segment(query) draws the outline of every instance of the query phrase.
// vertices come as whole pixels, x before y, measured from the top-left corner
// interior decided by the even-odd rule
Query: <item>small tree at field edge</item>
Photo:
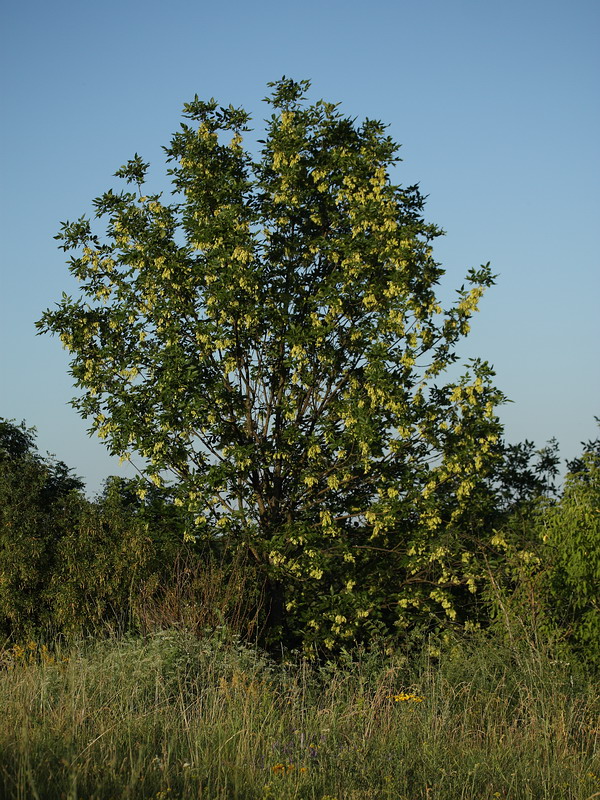
[[[442,309],[434,291],[444,271],[433,258],[432,242],[442,231],[422,219],[424,201],[416,186],[404,188],[391,182],[398,148],[380,121],[347,119],[331,102],[307,103],[308,82],[283,79],[270,85],[270,115],[257,157],[243,146],[250,119],[245,111],[195,99],[183,108],[187,119],[166,149],[174,192],[171,201],[145,191],[146,163],[137,155],[115,174],[129,185],[123,192],[108,191],[95,200],[96,218],[106,220],[104,235],[96,235],[88,218],[64,223],[59,237],[81,289],[79,298],[65,297],[37,323],[39,330],[58,334],[72,356],[71,369],[79,394],[73,403],[114,455],[142,457],[144,477],[158,485],[172,479],[177,503],[189,509],[190,537],[218,537],[225,547],[247,553],[266,586],[268,639],[284,634],[329,648],[380,631],[403,631],[421,619],[456,617],[455,590],[475,589],[476,573],[463,525],[474,494],[490,467],[501,430],[495,409],[504,399],[486,362],[472,361],[462,378],[442,381],[443,372],[456,360],[455,345],[465,335],[484,289],[494,282],[488,265],[470,271],[453,307]]]

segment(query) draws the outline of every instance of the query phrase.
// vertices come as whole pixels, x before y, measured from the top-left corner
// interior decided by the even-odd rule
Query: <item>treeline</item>
[[[142,492],[139,481],[110,477],[101,494],[92,500],[85,497],[84,484],[65,463],[38,453],[33,429],[0,418],[0,634],[9,642],[111,631],[147,631],[177,626],[199,632],[225,625],[246,639],[260,641],[266,625],[266,585],[242,549],[228,547],[218,533],[198,541],[186,535],[190,521],[168,488],[145,484]],[[509,638],[529,637],[580,658],[591,666],[600,667],[600,439],[585,444],[580,457],[568,463],[568,471],[561,491],[555,489],[558,459],[555,445],[537,452],[531,442],[506,447],[486,491],[473,496],[473,526],[464,532],[468,553],[476,551],[476,566],[453,589],[459,614],[454,618],[418,615],[409,631],[379,631],[391,643],[403,644],[446,629],[493,628]],[[297,635],[287,637],[282,627],[278,647],[302,645]]]
[[[102,630],[119,632],[180,625],[195,628],[208,628],[222,623],[225,618],[248,636],[252,630],[251,605],[258,603],[241,584],[245,574],[234,560],[225,558],[217,541],[200,545],[184,539],[185,513],[173,503],[168,490],[149,485],[142,501],[137,482],[117,477],[108,478],[100,495],[91,500],[86,497],[83,483],[64,462],[40,455],[35,446],[35,430],[0,419],[0,634],[15,641],[63,635],[84,635]]]

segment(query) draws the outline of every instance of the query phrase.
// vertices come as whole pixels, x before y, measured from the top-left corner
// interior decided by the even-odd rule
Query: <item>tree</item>
[[[0,632],[4,635],[20,635],[48,622],[51,612],[47,591],[57,559],[58,542],[64,533],[65,507],[69,507],[72,498],[80,496],[83,484],[62,461],[40,456],[35,445],[35,430],[0,417]]]
[[[0,418],[0,635],[17,640],[104,630],[106,625],[126,627],[142,621],[141,601],[151,602],[154,612],[160,611],[159,596],[172,597],[177,580],[186,569],[191,575],[207,562],[192,546],[182,541],[182,509],[174,507],[166,491],[152,485],[145,500],[139,500],[130,482],[114,477],[107,480],[102,495],[92,502],[83,495],[83,483],[64,462],[39,455],[35,441],[35,429]],[[224,598],[213,595],[218,609],[209,609],[217,617]],[[231,597],[234,588],[227,587]]]
[[[554,443],[540,452],[538,465],[527,464],[528,442],[516,449],[516,467],[505,488],[517,490],[518,499],[509,509],[505,519],[498,518],[498,532],[494,537],[500,555],[490,561],[490,581],[484,592],[489,602],[489,612],[493,627],[511,641],[516,637],[552,648],[557,655],[577,656],[586,667],[600,668],[600,521],[598,512],[600,505],[600,438],[583,443],[582,456],[566,461],[567,471],[559,497],[552,486],[556,460]],[[540,477],[541,483],[536,494],[534,484]]]
[[[571,644],[588,663],[600,668],[600,438],[583,444],[582,456],[569,462],[563,494],[558,503],[548,507],[540,517],[538,526],[544,546],[544,562],[547,566],[546,579],[546,606],[553,621],[564,629]]]
[[[33,490],[33,484],[38,485],[40,490],[36,505],[43,511],[48,511],[54,503],[74,491],[81,492],[84,488],[84,482],[73,474],[73,470],[64,463],[49,455],[45,458],[38,453],[35,443],[36,428],[27,428],[23,421],[20,425],[0,417],[0,468],[5,475],[15,479],[29,490]],[[28,467],[32,470],[29,480],[23,479]]]
[[[39,331],[57,333],[72,355],[71,370],[80,393],[73,403],[113,454],[142,456],[144,476],[158,485],[173,477],[178,503],[190,510],[194,536],[218,536],[231,547],[247,549],[265,580],[268,628],[332,645],[380,629],[405,628],[422,615],[454,616],[452,589],[474,582],[461,525],[469,500],[492,461],[491,452],[502,431],[494,408],[505,398],[493,385],[488,363],[473,359],[463,377],[439,385],[439,377],[457,359],[455,345],[466,333],[483,291],[494,282],[488,265],[470,271],[454,305],[444,312],[434,290],[444,272],[433,256],[431,242],[443,232],[422,218],[424,200],[416,185],[404,188],[391,181],[398,149],[379,121],[357,123],[326,102],[306,103],[309,82],[284,79],[270,85],[271,114],[257,159],[242,144],[251,119],[245,111],[195,99],[183,108],[187,119],[166,149],[175,196],[171,202],[145,191],[147,164],[137,155],[115,173],[132,187],[124,192],[110,190],[94,201],[96,217],[108,220],[104,237],[95,236],[88,218],[64,223],[58,238],[82,290],[77,300],[66,296],[38,322]]]

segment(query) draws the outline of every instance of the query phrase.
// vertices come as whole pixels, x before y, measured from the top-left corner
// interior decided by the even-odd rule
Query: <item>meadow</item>
[[[589,800],[600,795],[600,700],[597,681],[580,663],[557,658],[550,649],[531,640],[525,628],[510,637],[481,632],[425,642],[420,648],[389,653],[375,645],[339,655],[333,662],[289,653],[276,660],[242,641],[223,626],[199,635],[177,628],[157,630],[144,636],[104,636],[43,646],[37,642],[5,646],[1,653],[0,690],[0,796],[6,800],[189,800],[510,800]]]
[[[462,620],[418,619],[403,632],[383,628],[361,641],[341,638],[333,648],[288,634],[265,636],[265,594],[251,564],[225,552],[184,542],[182,510],[158,488],[141,502],[134,483],[110,478],[103,494],[90,502],[65,464],[38,456],[30,430],[0,422],[0,800],[563,800],[590,800],[600,796],[600,616],[598,611],[600,466],[595,442],[572,466],[561,496],[517,501],[481,533],[482,578],[476,593],[455,589]],[[499,545],[485,544],[492,533]]]

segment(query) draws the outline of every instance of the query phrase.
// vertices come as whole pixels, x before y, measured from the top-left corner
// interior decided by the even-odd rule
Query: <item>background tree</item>
[[[139,499],[137,482],[115,477],[106,480],[103,492],[93,501],[83,496],[83,484],[62,461],[40,456],[35,446],[35,430],[0,418],[0,634],[14,641],[52,637],[61,634],[104,633],[108,630],[147,630],[176,624],[203,630],[221,625],[225,618],[231,630],[246,636],[255,629],[256,586],[244,564],[224,564],[216,541],[203,546],[184,541],[185,510],[174,505],[168,489],[150,485],[146,498]]]
[[[568,463],[569,471],[566,477],[564,490],[559,502],[548,507],[539,519],[538,529],[544,544],[543,563],[546,568],[545,581],[545,604],[554,623],[563,629],[570,644],[589,663],[600,666],[600,439],[584,443],[582,456]]]
[[[476,569],[461,526],[467,513],[473,526],[472,499],[493,462],[492,451],[501,431],[494,407],[505,398],[493,385],[490,366],[476,359],[462,377],[439,384],[441,374],[456,360],[455,345],[466,334],[484,288],[494,283],[488,265],[470,271],[454,305],[444,312],[434,294],[443,271],[433,257],[431,243],[442,231],[422,219],[423,199],[416,186],[403,188],[391,180],[398,149],[379,121],[354,122],[329,102],[306,103],[307,83],[284,79],[271,85],[271,114],[257,159],[242,143],[250,118],[245,111],[195,99],[183,109],[188,119],[166,149],[175,196],[172,202],[145,192],[146,163],[137,155],[116,173],[138,191],[107,192],[95,200],[96,217],[108,220],[104,237],[95,236],[88,218],[63,224],[59,238],[82,289],[79,299],[66,296],[38,322],[39,330],[57,333],[72,355],[71,369],[80,394],[73,403],[114,455],[143,457],[143,474],[157,485],[173,478],[176,501],[188,510],[194,522],[190,535],[219,537],[230,548],[248,550],[266,584],[268,630],[332,644],[377,630],[405,629],[420,618],[457,616],[452,592],[475,587]]]
[[[39,454],[35,446],[35,430],[0,417],[0,632],[5,635],[23,634],[49,622],[51,615],[51,603],[48,596],[48,586],[56,566],[58,542],[65,531],[60,523],[66,519],[65,507],[70,507],[71,496],[79,496],[84,483],[62,462]]]

